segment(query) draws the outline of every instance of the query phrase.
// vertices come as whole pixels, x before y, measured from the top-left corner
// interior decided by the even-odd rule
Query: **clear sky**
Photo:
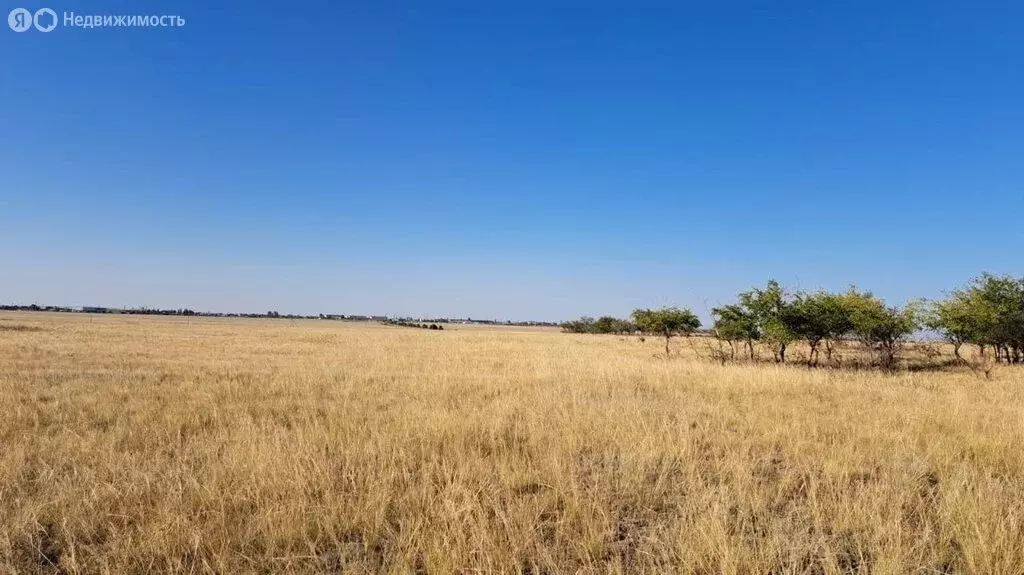
[[[626,315],[634,306],[682,305],[700,313],[773,276],[791,287],[841,289],[853,283],[896,301],[941,294],[983,271],[1021,274],[1024,262],[1024,2],[921,1],[599,2],[526,1],[404,2],[381,0],[287,3],[191,1],[5,0],[4,9],[52,7],[58,14],[177,14],[185,19],[184,28],[0,30],[0,297],[4,303],[176,307],[206,310],[399,314],[559,320],[586,314]]]

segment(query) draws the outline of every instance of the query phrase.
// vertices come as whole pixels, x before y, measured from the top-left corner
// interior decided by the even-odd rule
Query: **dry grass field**
[[[670,361],[656,358],[661,341],[528,330],[426,330],[317,321],[237,320],[0,313],[0,573],[380,573],[609,573],[1024,573],[1024,371],[1003,367],[990,382],[962,371],[887,374],[765,365],[716,365],[686,350]]]

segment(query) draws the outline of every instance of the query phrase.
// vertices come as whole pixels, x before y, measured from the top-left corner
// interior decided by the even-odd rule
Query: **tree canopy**
[[[645,333],[659,335],[665,338],[666,357],[670,352],[669,343],[673,336],[691,334],[701,327],[701,321],[691,310],[674,307],[666,307],[654,310],[648,309],[637,309],[632,312],[632,318],[639,330]]]

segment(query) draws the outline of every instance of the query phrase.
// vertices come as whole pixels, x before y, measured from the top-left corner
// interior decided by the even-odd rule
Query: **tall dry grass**
[[[991,382],[961,372],[884,374],[757,365],[719,365],[687,355],[668,361],[655,358],[660,341],[526,331],[420,330],[340,323],[86,316],[3,313],[0,344],[0,573],[263,572],[375,572],[989,573],[1024,573],[1024,400],[1020,370],[1006,368]]]

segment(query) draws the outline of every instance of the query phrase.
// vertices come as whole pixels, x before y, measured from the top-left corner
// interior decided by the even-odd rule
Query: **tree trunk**
[[[669,344],[671,336],[667,334],[665,336],[665,346],[666,358],[668,358],[670,353],[670,349]]]
[[[888,371],[895,371],[896,365],[896,360],[895,343],[891,342],[884,342],[879,345],[881,367]]]
[[[782,343],[779,348],[779,352],[778,354],[780,363],[785,363],[785,356],[787,345],[788,344]]]
[[[962,355],[961,357],[960,349],[962,345],[962,341],[955,341],[953,342],[954,348],[954,355],[958,360],[962,360]]]

